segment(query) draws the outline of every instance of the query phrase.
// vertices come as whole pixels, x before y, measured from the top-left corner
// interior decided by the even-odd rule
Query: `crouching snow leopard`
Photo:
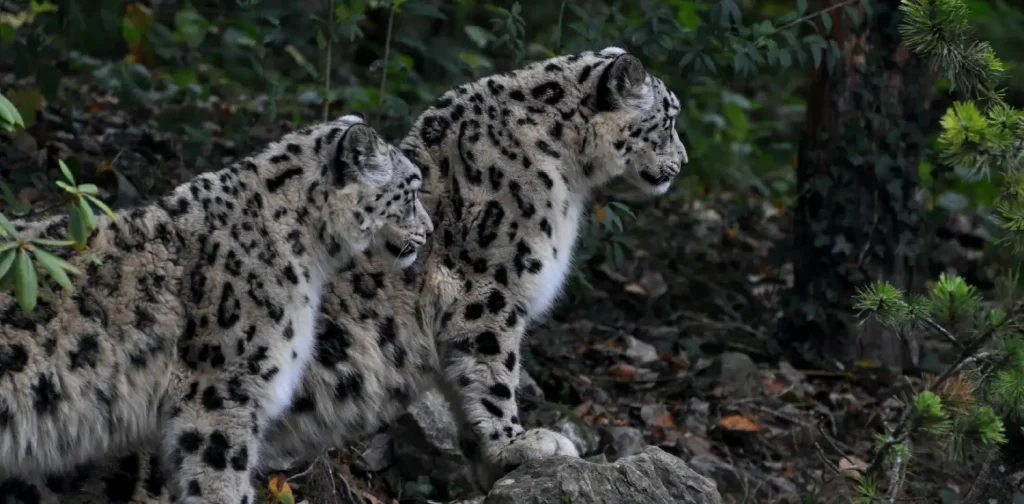
[[[65,258],[83,270],[71,295],[50,281],[32,314],[23,313],[10,292],[0,292],[0,475],[17,476],[57,473],[148,445],[158,446],[178,503],[253,503],[249,472],[258,459],[259,438],[268,423],[289,408],[315,344],[314,329],[325,283],[378,239],[415,251],[434,229],[420,199],[421,171],[397,149],[387,144],[360,117],[352,115],[286,135],[257,154],[219,171],[198,175],[152,205],[117,212],[117,220],[101,217],[88,245],[102,258],[101,266],[69,253]],[[14,225],[25,238],[66,235],[66,215],[35,221],[18,221]]]
[[[383,241],[334,278],[326,287],[313,355],[290,410],[266,429],[261,450],[272,458],[316,455],[322,448],[358,438],[389,422],[427,387],[438,386],[449,397],[463,437],[462,448],[471,459],[483,490],[508,470],[528,460],[562,454],[576,456],[578,451],[568,439],[544,428],[526,431],[521,427],[514,393],[520,369],[519,348],[527,323],[543,315],[556,300],[568,273],[581,218],[593,192],[616,178],[651,197],[665,193],[688,157],[674,126],[681,107],[675,95],[635,57],[618,48],[551,58],[510,73],[483,78],[445,93],[419,117],[400,146],[424,173],[423,199],[438,229],[422,249],[419,262],[401,272],[393,269],[400,248]],[[155,457],[143,450],[43,480],[0,482],[38,502],[90,503],[103,502],[166,502]]]

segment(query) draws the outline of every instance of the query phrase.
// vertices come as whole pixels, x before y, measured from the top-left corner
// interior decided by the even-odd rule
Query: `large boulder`
[[[499,480],[490,491],[483,504],[556,504],[577,503],[602,504],[720,504],[722,500],[713,481],[695,472],[682,460],[652,445],[639,454],[622,458],[612,464],[600,464],[569,457],[558,457],[528,462]]]

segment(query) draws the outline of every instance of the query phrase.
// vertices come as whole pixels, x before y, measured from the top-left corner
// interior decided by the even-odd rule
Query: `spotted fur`
[[[416,251],[433,227],[418,197],[422,181],[419,169],[356,116],[347,117],[292,133],[255,155],[222,170],[198,175],[152,205],[117,212],[116,221],[102,215],[88,245],[103,260],[100,266],[77,254],[64,256],[83,271],[70,295],[50,279],[44,286],[35,312],[24,314],[10,291],[0,295],[0,476],[21,476],[72,471],[95,460],[118,456],[142,445],[157,445],[179,503],[253,502],[249,473],[258,459],[259,438],[268,423],[289,409],[315,345],[315,326],[325,282],[381,237]],[[67,217],[61,216],[35,221],[16,221],[15,226],[25,238],[66,236]],[[26,493],[12,479],[0,484],[14,489],[0,498]],[[133,469],[124,461],[119,471]]]
[[[625,180],[630,190],[652,197],[665,193],[688,156],[674,128],[680,102],[662,81],[648,74],[638,59],[616,48],[552,58],[506,74],[486,77],[447,92],[420,116],[400,146],[422,168],[425,179],[424,200],[438,229],[422,250],[420,261],[406,270],[394,271],[395,247],[383,245],[373,248],[330,283],[324,297],[315,353],[290,411],[266,430],[264,452],[269,460],[315,455],[322,448],[358,438],[391,421],[428,387],[439,387],[448,395],[461,428],[462,448],[471,459],[482,489],[508,470],[530,459],[579,454],[569,439],[547,429],[525,430],[520,424],[514,391],[520,370],[520,343],[528,323],[543,316],[556,301],[567,276],[582,217],[593,192],[614,180]],[[142,452],[120,460],[108,459],[78,480],[79,493],[65,492],[65,502],[83,504],[118,484],[135,489],[136,503],[161,502],[145,471],[134,471],[149,458]],[[28,485],[44,496],[54,494],[40,484]],[[64,485],[74,475],[61,476]]]

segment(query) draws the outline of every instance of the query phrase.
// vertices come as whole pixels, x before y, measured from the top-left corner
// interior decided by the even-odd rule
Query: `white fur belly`
[[[291,407],[295,391],[300,387],[303,376],[315,348],[315,323],[319,310],[320,300],[318,291],[315,298],[311,300],[309,309],[302,310],[302,314],[292,320],[295,334],[291,342],[290,352],[286,355],[280,370],[271,383],[270,397],[266,407],[266,412],[270,420],[277,418]],[[292,358],[291,352],[295,353],[296,357]]]
[[[580,205],[571,205],[567,218],[556,231],[553,244],[557,252],[557,257],[553,257],[553,251],[548,251],[544,254],[545,262],[538,280],[538,284],[534,287],[531,301],[528,311],[529,320],[535,320],[542,316],[551,308],[562,291],[567,280],[572,264],[573,250],[579,229]]]

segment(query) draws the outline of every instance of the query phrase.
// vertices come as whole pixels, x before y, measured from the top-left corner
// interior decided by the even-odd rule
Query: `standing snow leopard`
[[[401,146],[424,172],[424,201],[438,229],[421,251],[417,264],[398,273],[391,267],[400,248],[385,242],[372,249],[327,285],[315,351],[291,410],[267,429],[262,450],[276,458],[317,455],[324,448],[366,435],[394,418],[427,387],[438,386],[449,396],[464,439],[461,447],[473,460],[480,485],[485,488],[504,472],[527,460],[558,455],[579,455],[570,440],[545,428],[525,431],[520,424],[514,395],[520,369],[519,348],[527,323],[543,315],[555,301],[566,278],[581,218],[593,192],[615,178],[625,179],[633,189],[653,197],[665,193],[688,157],[674,126],[681,105],[658,78],[647,74],[640,61],[619,48],[552,58],[509,73],[483,78],[445,93],[420,116]],[[57,502],[76,504],[107,502],[167,502],[153,456],[144,449],[42,481],[9,481],[10,487],[34,499],[24,503]]]
[[[72,295],[48,281],[33,313],[22,313],[12,293],[0,291],[0,474],[17,476],[62,471],[158,442],[179,503],[252,503],[250,471],[257,460],[260,437],[267,424],[289,408],[315,344],[314,330],[325,282],[380,238],[414,252],[434,229],[419,199],[421,171],[358,117],[351,115],[286,135],[257,154],[224,169],[195,176],[152,205],[118,211],[116,221],[102,215],[88,245],[103,261],[100,266],[67,251],[65,258],[81,269]],[[35,221],[14,222],[22,237],[66,236],[67,216],[57,216]]]

